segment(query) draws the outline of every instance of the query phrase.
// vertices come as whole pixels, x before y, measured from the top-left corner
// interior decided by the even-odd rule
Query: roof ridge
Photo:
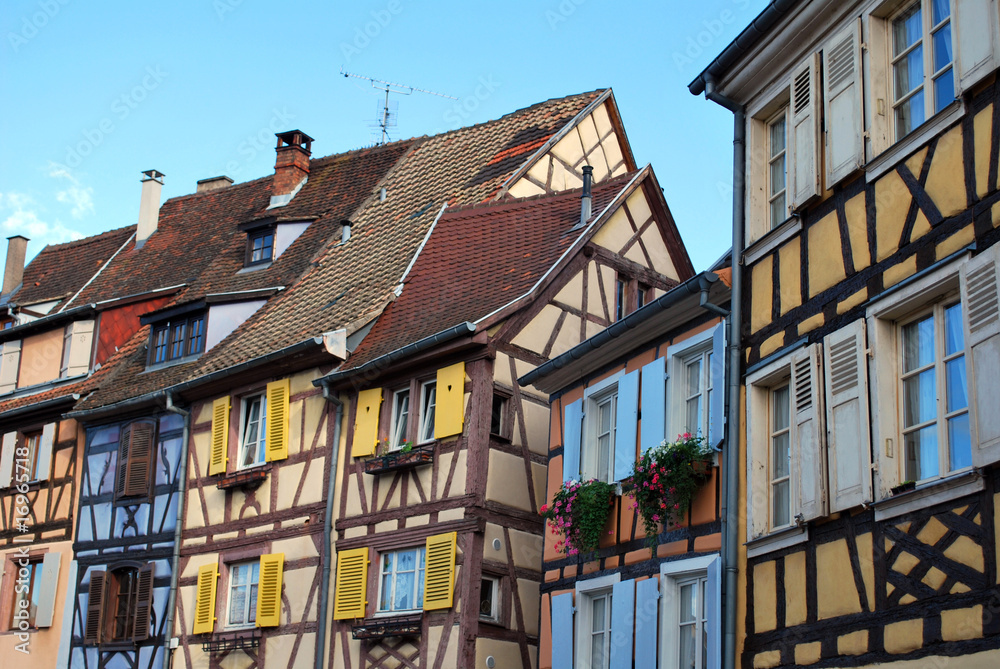
[[[75,240],[53,244],[47,244],[35,257],[47,251],[55,250],[59,250],[71,247],[78,247],[104,240],[106,238],[111,237],[117,234],[121,234],[125,231],[136,227],[136,224],[133,224],[109,230],[90,236]]]

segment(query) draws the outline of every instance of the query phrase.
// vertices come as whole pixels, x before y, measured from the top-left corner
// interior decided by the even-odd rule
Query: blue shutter
[[[564,433],[563,448],[563,481],[580,479],[580,458],[583,409],[583,400],[579,399],[565,407],[565,417],[563,429]]]
[[[566,593],[551,597],[552,659],[552,669],[573,669],[573,593]]]
[[[625,375],[619,379],[616,421],[614,468],[614,481],[620,481],[626,478],[631,474],[636,455],[638,414],[639,370],[636,370]]]
[[[713,334],[713,349],[712,354],[711,375],[712,393],[710,407],[710,426],[709,445],[718,448],[724,438],[725,424],[725,399],[727,390],[725,370],[726,366],[726,320],[715,327]]]
[[[641,446],[642,452],[660,444],[666,437],[665,413],[666,389],[665,385],[666,375],[666,358],[661,357],[646,365],[642,369],[641,383],[642,401]]]
[[[631,579],[613,584],[612,599],[611,643],[610,669],[632,669],[633,665],[632,659],[633,635],[635,604],[635,581]]]
[[[708,653],[706,665],[707,669],[722,669],[722,655],[721,651],[722,639],[722,618],[721,585],[722,573],[720,557],[715,557],[708,567],[707,574],[706,600],[707,638]]]
[[[659,583],[654,577],[636,583],[635,644],[635,667],[646,669],[657,669],[657,651]]]

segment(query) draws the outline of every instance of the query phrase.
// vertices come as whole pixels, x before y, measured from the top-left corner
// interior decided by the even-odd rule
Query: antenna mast
[[[378,124],[381,131],[381,139],[377,145],[382,145],[388,141],[388,128],[395,123],[390,120],[391,115],[389,101],[389,93],[395,93],[405,95],[411,95],[414,91],[454,100],[459,98],[448,95],[404,84],[396,83],[347,72],[341,66],[340,73],[346,78],[356,78],[369,81],[372,87],[385,92],[385,97]]]

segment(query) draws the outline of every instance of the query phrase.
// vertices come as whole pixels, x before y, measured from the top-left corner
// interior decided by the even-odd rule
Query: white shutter
[[[824,337],[824,369],[828,460],[829,468],[831,510],[839,512],[872,501],[870,431],[868,396],[865,323],[862,318]]]
[[[56,429],[56,422],[44,425],[38,448],[37,463],[38,481],[48,480],[52,453]]]
[[[36,626],[42,628],[51,626],[53,617],[55,600],[58,585],[61,554],[57,552],[47,552],[43,558],[41,577],[39,585],[38,605],[36,613]]]
[[[64,362],[63,376],[70,377],[87,373],[90,367],[94,320],[75,321],[67,326],[65,339]]]
[[[956,96],[967,91],[1000,66],[1000,13],[997,0],[951,0],[952,20],[952,43],[955,47],[955,60],[956,74],[955,78]]]
[[[13,391],[16,387],[20,364],[21,344],[21,340],[5,341],[2,347],[2,362],[0,362],[0,393],[5,393]]]
[[[823,48],[824,114],[826,125],[826,189],[831,187],[863,165],[864,157],[860,44],[860,17],[835,35]]]
[[[818,53],[813,53],[792,72],[790,97],[791,101],[791,167],[789,171],[791,179],[791,209],[796,210],[821,192],[819,177],[819,128],[820,112],[818,88],[820,59]]]
[[[819,346],[814,344],[793,353],[791,361],[792,366],[791,397],[792,408],[791,435],[792,483],[797,507],[793,509],[798,520],[804,522],[827,514],[825,450],[822,446],[822,396],[819,378]]]
[[[997,398],[997,381],[1000,377],[1000,276],[1000,243],[963,264],[960,275],[961,296],[965,329],[966,365],[973,451],[973,464],[983,466],[1000,460],[1000,415]]]
[[[747,481],[747,506],[749,512],[747,540],[751,540],[767,535],[769,524],[769,497],[770,481],[768,477],[768,454],[769,396],[770,390],[766,387],[747,382],[748,409],[746,417],[747,441],[749,445]]]
[[[4,433],[0,450],[0,488],[5,488],[10,487],[13,481],[13,467],[17,436],[16,432]]]

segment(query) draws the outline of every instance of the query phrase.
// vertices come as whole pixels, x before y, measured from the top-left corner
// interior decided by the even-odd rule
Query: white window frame
[[[788,135],[790,120],[790,83],[787,75],[772,83],[760,96],[761,103],[747,113],[748,137],[748,147],[745,166],[747,177],[747,207],[746,228],[747,250],[751,250],[759,239],[772,237],[771,233],[780,228],[789,218],[788,214],[782,221],[771,221],[769,202],[770,177],[769,173],[770,157],[769,124],[781,114],[785,114],[786,124],[786,189],[786,210],[790,201],[788,197],[789,152]]]
[[[399,451],[407,440],[407,433],[409,429],[412,416],[412,395],[410,385],[394,390],[392,397],[392,403],[389,440],[388,443],[388,451]],[[406,417],[406,424],[400,435],[400,424],[401,417],[399,409],[400,405],[400,397],[405,394],[406,398],[406,409],[404,413]]]
[[[267,400],[266,393],[258,393],[242,397],[241,402],[240,427],[240,436],[237,469],[247,469],[263,465],[266,461],[266,454]],[[249,464],[244,464],[244,456],[249,446],[247,442],[247,432],[249,412],[250,407],[255,400],[260,400],[260,411],[258,417],[258,442],[254,445],[255,451],[254,461]]]
[[[789,164],[790,154],[789,131],[791,125],[789,104],[785,103],[764,122],[765,157],[766,163],[764,178],[766,183],[764,194],[767,232],[778,227],[788,218],[790,198],[789,187]],[[782,149],[775,154],[773,150],[771,138],[771,128],[780,121],[784,123],[784,144]],[[771,167],[779,158],[784,164],[784,183],[777,193],[773,192],[774,185],[771,178]],[[775,217],[771,206],[779,197],[784,199],[783,215],[780,219]]]
[[[252,588],[257,587],[259,597],[259,559],[227,563],[228,576],[227,591],[227,600],[225,618],[225,627],[229,629],[242,629],[256,627],[256,605],[250,605],[253,600],[251,596]],[[232,613],[234,580],[236,571],[242,568],[249,568],[248,581],[245,585],[247,591],[243,621],[234,623],[230,622]],[[257,581],[252,580],[254,568],[257,567]],[[250,620],[251,616],[255,619]]]
[[[429,443],[434,441],[434,417],[436,413],[436,379],[431,379],[420,384],[420,394],[421,400],[420,409],[418,443],[420,444]],[[429,411],[428,402],[428,392],[433,392],[434,396],[433,400],[430,404],[434,412]]]
[[[496,624],[500,624],[501,608],[501,604],[500,600],[501,594],[501,577],[483,573],[480,578],[484,582],[489,582],[492,593],[492,605],[490,613],[485,613],[481,610],[482,592],[480,595],[480,603],[479,620],[482,621]]]
[[[596,478],[600,467],[597,461],[598,415],[599,407],[608,396],[614,396],[611,411],[611,431],[609,444],[608,471],[606,482],[614,483],[615,447],[617,408],[618,382],[624,374],[624,369],[586,389],[584,396],[584,417],[580,453],[580,474],[583,481]]]
[[[702,611],[707,622],[707,612],[706,608],[708,569],[711,564],[718,556],[713,554],[693,558],[662,563],[660,567],[660,642],[659,646],[660,664],[661,669],[679,669],[679,624],[679,600],[680,586],[685,582],[697,578],[706,580],[705,590],[706,594],[701,603]],[[702,659],[706,662],[701,667],[707,667],[707,658]]]
[[[378,598],[376,602],[376,615],[383,616],[391,616],[423,610],[423,585],[426,566],[426,550],[424,545],[407,548],[402,548],[390,551],[383,551],[378,554],[377,568],[378,588]],[[414,570],[414,594],[415,608],[403,609],[396,609],[392,608],[395,592],[397,571],[396,567],[397,561],[395,556],[407,552],[416,552],[417,558]],[[385,609],[381,608],[383,593],[383,558],[387,555],[393,555],[392,568],[388,573],[392,573],[391,586],[393,590],[389,597],[390,608]]]
[[[576,660],[574,666],[583,667],[592,667],[591,659],[592,601],[595,596],[609,595],[606,612],[608,623],[607,631],[608,647],[608,659],[610,663],[611,636],[612,588],[622,579],[619,573],[612,574],[582,581],[577,581],[575,589],[575,603],[576,613],[574,617]]]
[[[691,432],[708,440],[711,423],[711,409],[710,394],[713,390],[712,385],[710,358],[713,352],[713,335],[717,326],[713,326],[677,344],[669,346],[667,350],[668,363],[666,401],[667,430],[666,439],[673,441],[677,435],[687,431],[686,405],[689,398],[686,394],[687,366],[699,357],[702,363],[701,376],[702,387],[700,392],[702,404],[701,434],[698,430]]]

